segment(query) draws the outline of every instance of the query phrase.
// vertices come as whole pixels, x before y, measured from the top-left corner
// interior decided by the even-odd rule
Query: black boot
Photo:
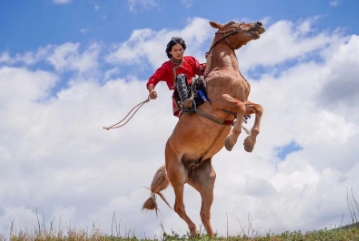
[[[192,109],[193,105],[192,101],[189,97],[190,93],[190,87],[189,87],[186,75],[182,74],[181,74],[177,76],[176,81],[176,87],[182,104],[182,108],[186,110],[188,110]]]

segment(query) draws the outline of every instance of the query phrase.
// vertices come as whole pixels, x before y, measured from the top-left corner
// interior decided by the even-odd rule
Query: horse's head
[[[211,21],[210,20],[210,25],[214,28],[218,29],[217,33],[215,38],[218,42],[222,40],[231,46],[232,48],[237,49],[244,45],[251,40],[260,38],[260,34],[265,32],[262,22],[246,23],[242,22],[238,23],[231,21],[226,24],[221,24]]]

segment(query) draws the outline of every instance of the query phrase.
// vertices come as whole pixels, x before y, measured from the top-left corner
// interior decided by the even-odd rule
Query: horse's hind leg
[[[184,185],[187,181],[188,175],[184,165],[183,165],[176,152],[174,152],[172,148],[167,141],[165,153],[166,163],[167,175],[170,182],[174,190],[175,195],[175,199],[174,210],[187,224],[190,231],[191,236],[197,236],[197,230],[196,226],[193,222],[187,215],[186,213],[183,199]]]
[[[211,159],[206,159],[208,160],[203,160],[199,167],[189,172],[188,179],[188,184],[195,188],[200,194],[202,199],[201,211],[200,212],[201,219],[207,233],[213,238],[214,234],[210,220],[211,218],[211,208],[213,201],[213,195],[214,183],[216,178],[216,174],[213,168],[211,163]]]
[[[231,151],[233,147],[236,143],[238,138],[241,133],[242,129],[242,120],[244,116],[246,110],[246,106],[243,102],[232,97],[227,94],[224,94],[223,97],[224,101],[232,105],[229,107],[235,107],[237,108],[236,113],[237,111],[237,120],[241,120],[236,122],[234,126],[231,130],[230,134],[226,137],[225,142],[225,148],[229,151]]]
[[[255,114],[255,120],[249,136],[245,138],[244,143],[244,149],[248,152],[252,152],[255,144],[256,142],[256,138],[260,131],[260,127],[261,119],[263,113],[263,109],[261,105],[248,101],[246,101],[246,110],[245,115],[254,114]]]

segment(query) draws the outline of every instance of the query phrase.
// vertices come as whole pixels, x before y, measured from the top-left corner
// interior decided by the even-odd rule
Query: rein
[[[229,40],[227,38],[228,36],[236,34],[240,32],[239,27],[238,28],[232,29],[232,31],[226,34],[227,31],[218,31],[214,34],[224,34],[223,37],[222,37],[219,39],[214,43],[212,45],[208,51],[207,50],[208,55],[211,51],[221,40],[226,39],[226,40],[235,50],[235,46],[229,42]]]
[[[103,127],[103,129],[107,130],[119,128],[127,124],[132,118],[141,107],[146,103],[150,101],[150,97],[148,96],[149,97],[145,100],[141,102],[132,108],[130,111],[122,120],[115,124],[108,127]],[[126,122],[122,123],[122,122],[126,120],[126,118],[130,115],[129,119]],[[130,113],[133,112],[132,114]]]

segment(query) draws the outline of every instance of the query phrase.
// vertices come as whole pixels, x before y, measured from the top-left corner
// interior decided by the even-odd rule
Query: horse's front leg
[[[246,110],[245,115],[255,114],[255,120],[249,136],[245,138],[244,143],[244,149],[248,152],[252,152],[255,144],[256,142],[256,138],[260,131],[260,125],[263,112],[263,109],[261,105],[254,103],[250,101],[246,101]]]
[[[241,120],[240,121],[236,121],[235,124],[231,130],[230,134],[226,137],[225,142],[225,148],[229,151],[231,151],[236,143],[238,138],[241,133],[242,129],[242,120],[244,116],[246,109],[246,108],[245,104],[241,101],[232,97],[225,93],[222,97],[227,103],[231,104],[231,108],[235,107],[236,108],[237,116],[237,120]]]

